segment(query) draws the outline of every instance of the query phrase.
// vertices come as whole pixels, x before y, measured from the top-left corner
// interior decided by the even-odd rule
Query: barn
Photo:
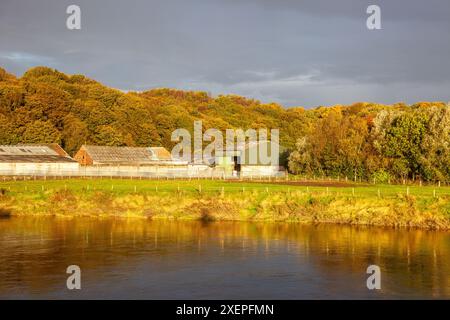
[[[86,166],[107,166],[109,165],[118,166],[122,165],[127,166],[141,166],[152,165],[175,164],[176,162],[172,160],[170,152],[162,147],[127,147],[105,146],[101,146],[83,145],[73,158],[81,165]]]
[[[273,147],[275,146],[274,142],[266,140],[249,142],[242,147],[224,151],[225,154],[215,156],[215,167],[224,171],[225,176],[237,176],[241,177],[264,176],[280,176],[285,174],[285,169],[277,164],[272,164],[268,163],[263,159],[261,157],[261,153],[266,155],[267,157],[271,157]],[[278,146],[279,149],[282,149]]]
[[[20,145],[0,145],[0,175],[60,175],[69,174],[78,170],[79,164],[73,159],[57,144],[22,144]]]

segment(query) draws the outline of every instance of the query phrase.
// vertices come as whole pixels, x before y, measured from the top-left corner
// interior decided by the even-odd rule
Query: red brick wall
[[[86,151],[87,150],[81,149],[75,154],[74,159],[81,165],[93,165],[93,161],[92,159]]]

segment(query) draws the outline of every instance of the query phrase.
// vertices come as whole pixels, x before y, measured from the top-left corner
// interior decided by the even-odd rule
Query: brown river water
[[[407,298],[450,299],[450,232],[442,232],[328,225],[304,225],[292,223],[203,222],[157,221],[134,219],[100,219],[79,217],[70,219],[33,217],[13,217],[0,220],[0,299],[81,299],[333,299],[403,299]],[[66,286],[67,275],[66,268],[70,265],[78,265],[81,269],[81,290],[68,290]],[[369,276],[365,271],[373,263],[381,268],[381,290],[367,290],[366,281]]]

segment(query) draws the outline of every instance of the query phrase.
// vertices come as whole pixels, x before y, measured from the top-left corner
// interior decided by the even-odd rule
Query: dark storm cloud
[[[449,30],[450,2],[446,0],[419,1],[353,0],[332,1],[304,0],[178,0],[155,1],[79,0],[63,1],[3,0],[0,4],[0,65],[19,75],[32,65],[47,65],[69,73],[82,73],[111,86],[126,90],[144,90],[155,87],[171,87],[209,91],[213,93],[236,93],[268,101],[275,101],[287,105],[313,106],[322,104],[351,103],[355,101],[374,101],[389,103],[400,101],[413,102],[420,100],[449,100],[450,49]],[[66,8],[70,4],[79,4],[82,11],[82,31],[70,31],[65,28]],[[365,26],[367,15],[365,11],[369,4],[379,4],[382,10],[382,30],[370,31]]]

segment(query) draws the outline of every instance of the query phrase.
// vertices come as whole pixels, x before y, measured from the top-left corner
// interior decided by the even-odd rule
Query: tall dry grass
[[[283,192],[267,192],[252,190],[240,193],[226,194],[222,192],[212,193],[194,193],[172,192],[150,193],[143,192],[125,193],[115,193],[111,191],[76,192],[68,190],[49,191],[33,194],[25,193],[12,196],[4,195],[0,197],[0,210],[16,215],[105,216],[141,217],[155,219],[198,219],[204,221],[220,220],[263,221],[294,221],[306,223],[328,223],[398,227],[410,227],[432,229],[450,230],[450,196],[445,196],[434,199],[418,199],[413,196],[400,195],[388,198],[368,197],[353,197],[346,195],[313,194],[301,191]]]

